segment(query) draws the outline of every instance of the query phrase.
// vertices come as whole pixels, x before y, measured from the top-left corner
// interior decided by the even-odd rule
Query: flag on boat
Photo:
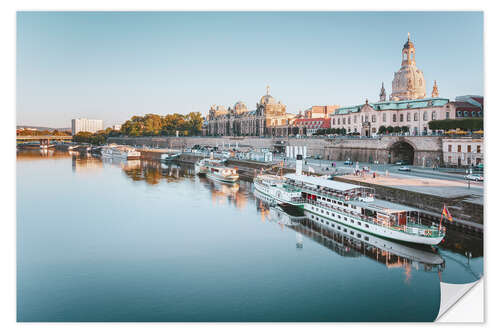
[[[447,208],[446,205],[443,206],[442,215],[451,222],[453,221],[452,217]]]

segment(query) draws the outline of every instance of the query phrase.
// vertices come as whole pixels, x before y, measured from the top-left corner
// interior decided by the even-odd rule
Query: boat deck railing
[[[360,198],[363,196],[357,195],[351,195],[341,192],[335,192],[318,189],[308,186],[301,187],[299,186],[286,183],[288,187],[293,188],[297,191],[304,191],[304,190],[312,192],[316,195],[339,201],[344,202],[344,203],[354,199]]]
[[[419,236],[428,237],[440,237],[445,235],[446,228],[442,227],[441,230],[434,226],[426,226],[421,224],[408,222],[406,225],[395,225],[387,222],[381,221],[375,218],[366,216],[359,214],[347,209],[335,207],[331,205],[313,200],[305,199],[300,200],[305,203],[309,203],[321,207],[325,208],[330,209],[336,212],[340,212],[347,215],[358,219],[364,222],[379,226],[396,231]]]

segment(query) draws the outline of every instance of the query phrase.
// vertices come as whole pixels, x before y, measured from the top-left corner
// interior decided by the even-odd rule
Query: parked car
[[[478,174],[469,174],[464,177],[465,179],[465,180],[482,181],[484,180],[483,176]]]
[[[410,167],[406,166],[402,166],[397,169],[400,171],[410,172],[411,171]]]
[[[346,160],[344,163],[344,165],[353,165],[353,162],[350,160]]]

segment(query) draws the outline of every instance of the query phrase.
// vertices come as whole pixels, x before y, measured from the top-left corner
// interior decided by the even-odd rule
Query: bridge
[[[16,136],[16,142],[24,142],[37,141],[39,142],[41,147],[46,146],[44,147],[48,147],[51,141],[70,141],[72,140],[72,136],[68,135],[59,135],[61,136],[53,135],[20,135]]]

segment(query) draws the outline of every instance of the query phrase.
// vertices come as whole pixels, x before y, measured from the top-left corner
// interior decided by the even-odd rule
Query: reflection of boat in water
[[[306,212],[314,213],[333,223],[340,223],[346,226],[381,237],[411,243],[433,245],[439,244],[445,236],[445,230],[436,226],[427,226],[422,224],[419,211],[410,207],[397,204],[387,201],[376,199],[372,188],[327,179],[321,177],[302,175],[302,160],[298,157],[297,162],[296,173],[283,176],[259,175],[254,180],[254,187],[261,195],[269,197],[269,200],[279,204],[285,203],[299,207]]]
[[[282,207],[278,206],[274,206],[269,208],[269,214],[267,215],[267,219],[272,222],[282,225],[287,226],[294,226],[306,220],[308,218],[303,215],[292,215],[287,213]]]
[[[102,146],[101,152],[102,156],[106,158],[118,158],[126,160],[140,159],[141,153],[135,149],[136,148],[125,146],[121,146],[113,144],[111,144],[111,145],[103,147]]]
[[[201,159],[195,163],[195,173],[199,175],[206,175],[208,178],[224,182],[230,183],[234,183],[239,180],[239,176],[236,168],[227,167],[223,164],[221,160],[206,158],[208,159]]]
[[[356,248],[363,251],[363,254],[372,247],[389,252],[393,255],[401,257],[416,262],[432,265],[443,265],[444,259],[429,246],[413,246],[363,232],[340,223],[336,223],[332,221],[325,219],[320,215],[309,212],[304,212],[309,224],[314,223],[321,231],[325,230],[327,234],[336,234],[350,239],[351,244],[354,244]]]
[[[411,245],[376,236],[350,227],[340,223],[333,222],[322,217],[323,216],[306,211],[304,215],[298,216],[295,212],[289,215],[288,208],[277,206],[269,207],[269,212],[266,217],[269,221],[286,226],[307,237],[321,244],[343,256],[357,256],[364,255],[385,263],[388,267],[399,266],[406,264],[412,264],[413,266],[424,265],[424,270],[431,270],[434,266],[440,269],[444,268],[444,259],[431,246],[421,245]],[[302,242],[297,239],[297,243],[302,247]]]
[[[104,164],[113,165],[118,166],[124,170],[130,170],[137,169],[141,167],[141,161],[139,160],[125,160],[121,158],[117,158],[102,156],[102,160]]]
[[[212,190],[214,190],[226,196],[233,196],[239,192],[240,187],[238,183],[230,183],[214,182],[208,182],[211,184]]]

